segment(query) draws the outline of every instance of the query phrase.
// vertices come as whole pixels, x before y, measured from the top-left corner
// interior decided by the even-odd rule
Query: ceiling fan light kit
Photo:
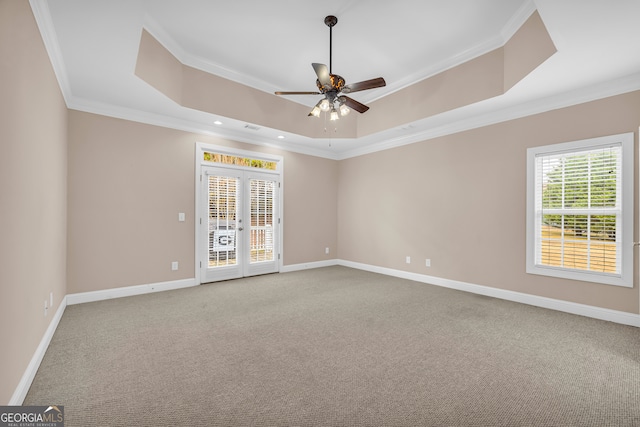
[[[331,121],[338,120],[340,116],[346,116],[352,109],[360,113],[366,112],[369,107],[343,94],[346,94],[386,86],[385,80],[381,77],[348,85],[343,77],[332,73],[332,28],[337,24],[338,20],[335,16],[330,15],[324,18],[325,25],[329,26],[330,34],[330,49],[329,68],[325,64],[315,63],[311,64],[317,76],[316,85],[320,92],[306,92],[302,91],[288,92],[279,91],[274,93],[277,95],[324,95],[324,98],[319,101],[313,108],[308,116],[319,117],[321,112],[329,112]]]

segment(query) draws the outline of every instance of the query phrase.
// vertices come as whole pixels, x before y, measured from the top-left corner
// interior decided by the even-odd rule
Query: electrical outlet
[[[431,261],[430,259],[426,259],[425,263],[426,267],[431,267]]]
[[[49,306],[52,307],[53,307],[53,292],[50,292],[50,301]]]
[[[185,220],[185,213],[180,212],[178,215],[178,218],[179,222],[184,222]]]
[[[171,269],[174,271],[178,270],[179,266],[178,262],[176,261],[171,263]]]
[[[329,247],[326,247],[325,250],[325,254],[329,254],[330,252],[330,251]]]
[[[411,263],[411,258],[410,256],[406,256],[406,263],[409,264]]]

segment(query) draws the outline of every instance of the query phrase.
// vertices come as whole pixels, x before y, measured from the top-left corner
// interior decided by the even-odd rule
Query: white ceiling
[[[339,0],[244,0],[236,2],[212,0],[30,0],[67,104],[70,108],[203,133],[332,158],[344,158],[624,92],[640,89],[640,0],[415,0],[375,1]],[[536,9],[559,51],[504,95],[369,136],[351,140],[311,139],[273,129],[245,130],[246,123],[180,107],[133,74],[143,27],[185,64],[270,93],[277,90],[315,91],[312,62],[329,63],[329,30],[323,22],[326,15],[336,15],[339,21],[333,30],[333,71],[351,83],[381,76],[385,78],[387,87],[352,94],[353,99],[367,103],[503,45]],[[302,96],[288,98],[312,107],[319,97]],[[314,120],[305,116],[299,120]]]

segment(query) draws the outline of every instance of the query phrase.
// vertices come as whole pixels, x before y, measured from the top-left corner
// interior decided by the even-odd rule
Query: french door
[[[279,268],[279,217],[278,212],[279,200],[279,175],[256,171],[248,171],[230,168],[202,166],[201,195],[202,205],[199,224],[200,230],[200,276],[203,283],[268,273],[277,272]]]

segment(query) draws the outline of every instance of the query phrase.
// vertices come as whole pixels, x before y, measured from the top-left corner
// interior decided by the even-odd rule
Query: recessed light
[[[222,125],[222,122],[218,120],[217,120],[213,122],[215,123],[213,124],[218,125]]]
[[[280,135],[276,137],[279,139],[283,139],[286,137],[282,135]]]

